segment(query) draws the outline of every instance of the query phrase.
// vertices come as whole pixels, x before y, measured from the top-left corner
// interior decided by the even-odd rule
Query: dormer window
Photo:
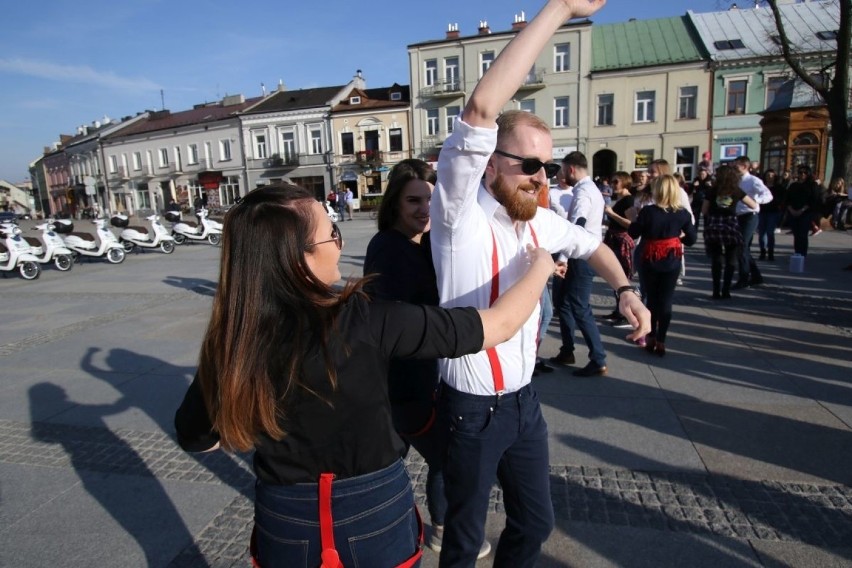
[[[402,99],[402,93],[400,92],[391,92],[390,95],[390,100],[393,101],[401,101]]]
[[[816,33],[816,36],[820,39],[826,41],[830,41],[835,40],[836,42],[837,36],[837,32],[835,31],[825,30],[827,31],[821,31]]]
[[[361,103],[361,97],[359,96],[353,96],[349,98],[349,103],[353,105],[356,105]]]
[[[771,35],[770,38],[773,43],[779,46],[783,45],[782,44],[782,41],[779,35]]]
[[[722,50],[741,49],[745,47],[741,39],[734,39],[732,40],[722,40],[714,42],[715,49]]]

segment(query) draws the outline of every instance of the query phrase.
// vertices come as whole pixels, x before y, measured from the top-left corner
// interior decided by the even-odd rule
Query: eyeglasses
[[[561,168],[561,164],[553,162],[543,162],[536,158],[526,158],[505,152],[496,148],[493,152],[499,155],[521,161],[521,169],[524,174],[529,175],[534,175],[542,168],[544,167],[547,178],[551,178],[557,175]]]
[[[334,242],[339,250],[342,250],[344,242],[343,241],[342,234],[339,227],[333,223],[332,226],[331,239],[316,242],[307,244],[306,246],[309,247],[330,242]]]

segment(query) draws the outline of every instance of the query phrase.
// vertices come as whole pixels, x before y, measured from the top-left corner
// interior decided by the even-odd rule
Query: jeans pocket
[[[382,528],[362,535],[350,537],[348,543],[354,564],[353,568],[370,568],[380,566],[395,566],[410,558],[417,551],[419,534],[417,519],[414,510],[409,508],[400,516]]]
[[[491,408],[478,408],[474,409],[451,409],[450,420],[451,429],[456,433],[470,435],[477,435],[482,433],[487,429],[491,422],[493,412]]]
[[[264,568],[298,568],[302,567],[309,568],[308,559],[310,544],[309,540],[285,539],[273,536],[258,523],[256,523],[257,550],[258,564]]]

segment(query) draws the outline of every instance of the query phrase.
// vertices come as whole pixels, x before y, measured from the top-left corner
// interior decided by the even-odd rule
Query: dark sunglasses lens
[[[561,165],[556,163],[546,163],[544,165],[547,177],[550,178],[556,176],[561,168]]]
[[[334,239],[335,243],[340,250],[342,250],[343,241],[341,232],[340,227],[333,223],[332,230],[332,238]]]
[[[539,160],[534,158],[524,158],[521,164],[522,168],[522,172],[527,175],[533,175],[537,173],[541,168],[544,164]]]

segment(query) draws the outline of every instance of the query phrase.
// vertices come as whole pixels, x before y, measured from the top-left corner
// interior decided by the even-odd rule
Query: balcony
[[[116,172],[113,173],[113,177],[115,177],[122,180],[129,180],[128,174],[126,168],[123,166],[119,166],[116,171]]]
[[[361,164],[365,164],[376,165],[381,164],[382,160],[382,152],[375,150],[366,150],[357,152],[356,157],[357,163]]]
[[[185,171],[190,172],[200,172],[207,171],[209,166],[207,159],[200,159],[195,162],[186,164]]]
[[[179,163],[173,162],[169,162],[167,166],[168,172],[170,174],[181,174],[183,171],[183,166]]]
[[[420,97],[424,98],[428,97],[433,98],[454,98],[464,94],[463,88],[464,84],[462,78],[457,79],[436,81],[433,85],[426,86],[420,89]]]
[[[356,163],[357,158],[355,154],[351,153],[352,154],[340,154],[336,156],[336,163],[341,165],[348,164],[352,164]]]
[[[528,73],[518,91],[531,90],[537,90],[545,87],[545,72],[543,71],[532,71]]]

